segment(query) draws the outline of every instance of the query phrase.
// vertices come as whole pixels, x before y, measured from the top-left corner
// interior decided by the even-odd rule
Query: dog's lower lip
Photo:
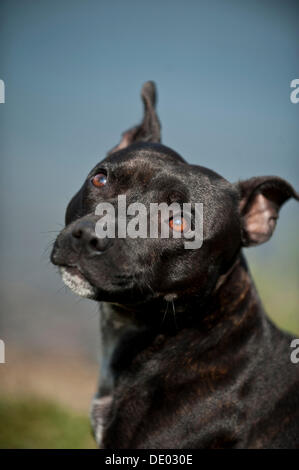
[[[76,266],[63,266],[63,268],[67,270],[70,274],[75,275],[83,279],[85,279],[85,277],[78,267]]]

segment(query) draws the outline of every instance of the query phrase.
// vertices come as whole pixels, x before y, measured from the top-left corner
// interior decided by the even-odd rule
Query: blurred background
[[[89,428],[88,409],[97,381],[98,314],[97,305],[91,301],[79,299],[64,288],[54,267],[49,264],[50,247],[57,233],[63,227],[65,207],[90,170],[119,139],[121,132],[141,120],[142,107],[139,95],[142,83],[147,80],[157,81],[159,95],[158,112],[162,123],[163,142],[178,151],[190,162],[210,167],[231,181],[269,174],[285,177],[299,191],[299,106],[290,102],[290,81],[299,77],[299,5],[297,1],[233,0],[137,0],[25,0],[2,0],[0,4],[0,77],[6,85],[6,103],[0,104],[1,206],[1,294],[0,337],[6,344],[6,364],[0,364],[0,447],[34,448],[41,447],[94,447]],[[291,200],[283,207],[275,234],[267,244],[246,251],[255,280],[266,309],[275,322],[286,330],[299,335],[299,249],[298,244],[299,204]]]

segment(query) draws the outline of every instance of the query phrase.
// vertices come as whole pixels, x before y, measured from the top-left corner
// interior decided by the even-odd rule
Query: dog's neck
[[[153,349],[159,348],[161,341],[174,336],[181,338],[185,329],[194,330],[198,350],[204,354],[205,349],[210,349],[219,344],[230,344],[229,338],[235,335],[248,334],[254,330],[256,335],[261,330],[265,321],[265,315],[242,253],[232,265],[218,280],[213,292],[209,298],[204,304],[195,296],[187,301],[172,300],[169,305],[165,305],[165,301],[160,304],[154,304],[140,308],[131,309],[117,305],[105,303],[101,304],[101,359],[100,382],[100,395],[110,394],[114,386],[115,378],[129,367],[131,362],[142,351],[149,347]]]

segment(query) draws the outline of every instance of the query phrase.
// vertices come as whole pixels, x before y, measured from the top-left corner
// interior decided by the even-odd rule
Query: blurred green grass
[[[268,256],[260,257],[257,249],[250,251],[250,249],[246,251],[246,256],[249,262],[250,270],[261,300],[267,314],[274,322],[280,328],[298,337],[299,337],[299,247],[294,243],[290,243],[290,251],[281,251],[269,250]]]
[[[0,395],[0,448],[5,449],[39,449],[43,448],[50,449],[79,449],[96,448],[94,441],[91,435],[90,424],[88,416],[82,416],[70,410],[64,408],[52,402],[35,397],[13,398],[5,395]]]

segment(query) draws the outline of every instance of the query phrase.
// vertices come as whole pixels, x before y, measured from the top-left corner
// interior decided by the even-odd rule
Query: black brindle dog
[[[102,355],[99,390],[92,404],[92,426],[99,446],[106,448],[299,448],[299,365],[290,360],[292,338],[275,327],[265,314],[242,253],[242,247],[254,246],[267,241],[273,233],[281,206],[289,199],[299,197],[290,184],[279,177],[256,177],[233,184],[209,169],[189,164],[174,151],[160,143],[160,124],[155,111],[156,94],[154,84],[148,81],[143,87],[144,117],[142,123],[124,133],[121,142],[91,171],[79,192],[73,197],[66,211],[66,225],[55,241],[51,259],[60,268],[64,282],[76,293],[100,302],[101,320]],[[126,195],[127,203],[138,202],[148,207],[150,203],[203,203],[203,243],[200,249],[184,249],[183,238],[98,238],[95,233],[95,222],[99,220],[94,210],[99,202],[109,202],[116,207],[119,195]],[[174,229],[173,220],[169,220],[170,227]]]

